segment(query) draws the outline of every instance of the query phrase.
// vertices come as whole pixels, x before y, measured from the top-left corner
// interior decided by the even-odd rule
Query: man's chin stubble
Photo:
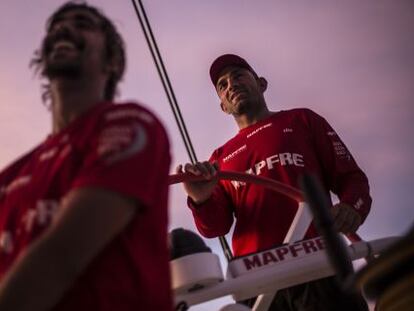
[[[61,78],[72,79],[77,79],[80,77],[81,73],[81,67],[77,64],[49,64],[45,69],[44,73],[47,78],[51,79]]]

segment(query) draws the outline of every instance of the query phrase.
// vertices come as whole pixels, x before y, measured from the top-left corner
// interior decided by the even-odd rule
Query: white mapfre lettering
[[[28,184],[31,180],[31,175],[24,175],[26,176],[21,176],[12,181],[9,185],[4,188],[4,192],[7,194],[19,188]]]
[[[278,166],[287,166],[291,165],[299,167],[303,167],[305,166],[304,162],[303,155],[295,153],[285,152],[287,153],[281,153],[269,156],[269,157],[254,164],[254,166],[245,171],[248,174],[257,175],[261,175],[265,171],[274,169]],[[245,185],[245,183],[231,182],[233,186],[236,190]]]
[[[246,147],[248,146],[244,145],[243,146],[239,148],[235,151],[231,153],[225,157],[224,156],[223,161],[224,163],[232,159],[237,155],[248,148]]]
[[[40,200],[36,202],[36,207],[33,209],[28,209],[25,213],[22,218],[23,227],[24,231],[28,233],[32,231],[35,225],[40,227],[48,225],[52,220],[57,212],[59,205],[58,201],[52,200]]]
[[[51,149],[43,152],[39,157],[39,161],[44,161],[50,159],[57,153],[58,149],[59,148],[55,147]]]
[[[274,155],[269,157],[266,159],[267,166],[269,169],[273,169],[274,165],[278,163],[280,163],[279,157],[278,155]]]
[[[266,167],[266,161],[262,161],[264,160],[261,161],[255,164],[255,169],[256,175],[260,175],[261,171],[262,168]]]
[[[254,135],[266,128],[272,126],[272,123],[268,123],[258,128],[251,132],[252,133],[247,134],[246,138],[249,138]]]
[[[278,166],[283,166],[292,165],[300,167],[304,167],[303,155],[295,153],[290,153],[281,153],[270,156],[265,159],[258,162],[254,165],[254,167],[246,171],[246,172],[251,174],[260,175],[263,169],[271,170]]]

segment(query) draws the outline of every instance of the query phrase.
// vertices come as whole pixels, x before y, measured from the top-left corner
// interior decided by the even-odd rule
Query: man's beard
[[[61,78],[74,79],[78,79],[82,74],[82,65],[80,59],[76,58],[77,59],[65,60],[50,60],[46,61],[43,73],[48,79]]]
[[[243,99],[235,104],[232,108],[233,112],[232,114],[237,115],[241,115],[247,113],[248,113],[251,108],[251,104],[248,99]]]

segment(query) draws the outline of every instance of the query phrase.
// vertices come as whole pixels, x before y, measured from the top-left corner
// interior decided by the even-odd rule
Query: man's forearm
[[[20,258],[2,281],[0,285],[0,310],[26,311],[45,310],[49,310],[59,301],[63,294],[70,286],[77,276],[76,271],[70,271],[69,267],[65,265],[65,258],[61,258],[63,253],[59,251],[62,246],[54,244],[53,237],[45,236],[37,242],[33,244]]]
[[[97,189],[78,189],[70,192],[62,201],[61,206],[51,225],[47,231],[23,253],[8,272],[0,284],[0,310],[27,311],[43,311],[48,310],[55,306],[77,278],[98,253],[129,223],[133,216],[137,205],[130,199],[109,191]]]

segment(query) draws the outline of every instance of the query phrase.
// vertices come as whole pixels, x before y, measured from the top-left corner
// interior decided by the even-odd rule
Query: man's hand
[[[333,206],[332,211],[333,220],[334,224],[334,228],[339,232],[345,233],[355,233],[361,224],[361,216],[349,205],[345,203],[338,203]]]
[[[188,195],[196,204],[200,204],[208,200],[217,184],[218,181],[217,176],[218,167],[216,162],[213,164],[207,161],[203,162],[198,162],[195,164],[186,163],[183,168],[182,164],[176,167],[176,173],[184,173],[184,172],[193,174],[197,176],[202,176],[206,179],[202,181],[191,182],[187,182],[183,183],[184,188]]]

